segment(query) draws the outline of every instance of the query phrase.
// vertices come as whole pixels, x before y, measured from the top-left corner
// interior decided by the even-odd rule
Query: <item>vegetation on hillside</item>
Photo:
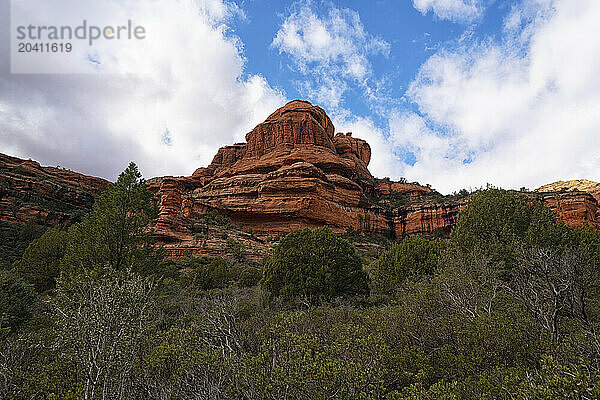
[[[292,232],[283,238],[263,264],[249,263],[231,242],[232,259],[190,258],[166,261],[143,229],[157,214],[137,168],[133,164],[97,200],[91,212],[78,224],[67,231],[52,229],[43,234],[23,235],[26,251],[2,253],[5,267],[0,273],[0,398],[13,399],[464,399],[594,399],[600,397],[600,232],[590,228],[576,230],[556,221],[551,212],[534,199],[498,189],[483,190],[472,196],[450,238],[404,238],[367,265],[349,241],[325,228]]]

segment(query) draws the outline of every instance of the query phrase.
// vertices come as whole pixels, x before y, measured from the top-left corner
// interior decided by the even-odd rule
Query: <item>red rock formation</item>
[[[180,183],[175,185],[173,178],[163,178],[162,182],[151,181],[153,189],[161,198],[161,216],[156,228],[157,236],[167,239],[170,231],[179,230],[187,223],[177,222],[183,218],[193,222],[211,209],[230,217],[235,223],[260,235],[271,235],[303,227],[329,226],[339,232],[351,228],[357,231],[389,234],[393,231],[384,210],[369,203],[365,194],[373,192],[374,180],[367,168],[371,155],[370,147],[365,141],[351,137],[351,133],[334,135],[333,124],[322,109],[304,101],[297,100],[289,103],[272,114],[246,136],[248,143],[221,148],[208,167],[199,169],[189,178],[177,178]],[[188,212],[183,212],[182,205],[186,201]]]
[[[467,200],[445,203],[421,203],[395,209],[395,214],[393,218],[394,233],[396,238],[401,238],[408,235],[432,235],[430,234],[448,235],[453,227],[456,223],[459,212],[466,206]]]
[[[160,196],[161,214],[155,230],[158,237],[174,249],[194,235],[193,225],[211,210],[227,216],[237,225],[263,238],[305,227],[328,226],[335,231],[343,232],[349,229],[359,232],[381,234],[397,238],[414,234],[448,234],[456,222],[460,210],[466,206],[467,200],[447,200],[429,187],[416,184],[374,180],[368,169],[372,150],[364,140],[352,137],[351,133],[334,133],[334,127],[323,110],[304,101],[295,100],[279,109],[246,135],[247,142],[221,148],[208,167],[198,169],[191,177],[165,178],[151,181],[153,190]],[[597,224],[598,204],[592,196],[556,193],[540,198],[570,225],[579,226],[585,223]]]
[[[334,126],[324,110],[306,101],[296,100],[287,104],[274,112],[263,122],[246,135],[247,147],[245,156],[248,158],[253,157],[260,157],[274,150],[289,149],[296,148],[303,145],[323,147],[335,152],[333,142]]]
[[[406,183],[392,182],[381,182],[376,185],[375,190],[378,196],[382,196],[394,194],[403,195],[410,197],[411,199],[415,199],[428,196],[434,194],[434,192],[430,187],[417,184]]]
[[[79,220],[93,204],[94,196],[100,193],[110,182],[103,179],[84,175],[63,169],[51,167],[43,167],[37,162],[0,154],[0,221],[14,223],[24,223],[31,221],[41,225],[52,226],[59,224],[68,225]]]
[[[587,224],[600,230],[600,209],[599,204],[595,197],[591,193],[580,191],[563,191],[565,192],[541,193],[538,195],[547,207],[551,209],[559,219],[563,220],[567,224],[578,229]]]
[[[368,169],[372,154],[369,144],[347,132],[334,134],[334,126],[323,110],[304,101],[295,100],[276,111],[246,135],[246,142],[220,148],[209,166],[199,168],[189,177],[165,177],[150,179],[148,184],[160,205],[160,214],[155,226],[149,227],[170,257],[227,255],[232,243],[242,245],[247,258],[258,260],[268,253],[273,236],[300,228],[327,226],[337,232],[353,231],[386,235],[395,238],[416,234],[448,234],[456,222],[460,210],[466,206],[468,199],[457,200],[442,196],[429,187],[416,184],[374,179]],[[107,185],[106,181],[55,168],[41,167],[35,162],[0,155],[0,221],[23,222],[31,219],[48,225],[74,222],[91,204],[94,196]],[[600,228],[598,197],[600,186],[585,183],[592,194],[571,187],[530,194],[548,206],[568,224],[578,227],[588,224]]]

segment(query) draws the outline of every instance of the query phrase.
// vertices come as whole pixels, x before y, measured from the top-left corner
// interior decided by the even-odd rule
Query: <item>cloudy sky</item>
[[[491,184],[507,188],[534,187],[560,179],[600,179],[600,0],[413,0],[295,1],[239,0],[109,0],[90,2],[84,8],[58,10],[76,19],[83,15],[94,24],[132,20],[146,28],[147,38],[123,48],[105,42],[87,48],[76,61],[85,74],[10,74],[10,2],[0,0],[0,152],[6,153],[112,179],[132,160],[138,162],[145,177],[188,174],[210,162],[218,147],[238,141],[273,110],[293,98],[306,99],[325,108],[339,130],[368,140],[374,150],[370,168],[375,176],[429,183],[443,193]],[[28,0],[37,6],[30,12],[38,21],[57,11],[55,2]]]

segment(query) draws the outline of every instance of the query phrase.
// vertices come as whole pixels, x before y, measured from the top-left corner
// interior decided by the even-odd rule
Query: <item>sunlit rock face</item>
[[[468,197],[442,196],[428,186],[373,178],[368,169],[372,154],[368,143],[347,133],[336,133],[333,124],[323,109],[306,101],[294,100],[277,110],[245,136],[247,143],[238,143],[220,148],[209,166],[199,168],[189,177],[162,177],[150,179],[148,185],[160,207],[159,217],[156,223],[148,228],[172,258],[186,255],[227,256],[232,243],[242,244],[247,258],[258,260],[268,253],[277,235],[301,228],[328,226],[336,232],[354,231],[359,233],[383,235],[397,240],[407,235],[443,235],[449,233],[456,222],[460,211],[468,202]],[[18,223],[30,221],[49,226],[73,224],[92,206],[95,197],[108,185],[107,181],[58,168],[42,167],[36,162],[0,155],[0,221]],[[544,203],[569,225],[580,228],[586,224],[600,228],[600,183],[581,180],[555,183],[525,194]],[[215,215],[228,218],[215,219]]]
[[[269,245],[263,239],[301,228],[327,226],[337,232],[354,231],[367,234],[379,234],[398,239],[407,235],[448,234],[456,222],[460,210],[466,206],[468,199],[445,198],[429,187],[411,183],[375,179],[368,170],[372,150],[368,143],[347,133],[336,133],[333,124],[323,109],[306,101],[294,100],[277,110],[245,136],[247,143],[240,143],[220,148],[209,167],[198,168],[192,176],[155,178],[149,182],[161,204],[160,218],[155,228],[156,237],[167,246],[180,252],[183,247],[195,254],[205,254],[194,242],[193,238],[204,215],[210,212],[228,216],[235,225],[252,232],[252,243],[245,237],[246,243],[257,252],[257,258]],[[560,191],[549,193],[529,193],[544,202],[569,224],[575,226],[587,224],[598,226],[598,204],[593,195],[583,191],[571,192]],[[215,252],[214,245],[208,253]]]

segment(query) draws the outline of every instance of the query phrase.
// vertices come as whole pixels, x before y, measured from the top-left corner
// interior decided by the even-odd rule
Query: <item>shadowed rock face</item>
[[[80,220],[93,203],[95,197],[110,183],[103,179],[84,175],[60,168],[48,167],[43,167],[37,162],[0,154],[0,221],[11,223],[25,223],[30,221],[44,226],[69,225]]]

